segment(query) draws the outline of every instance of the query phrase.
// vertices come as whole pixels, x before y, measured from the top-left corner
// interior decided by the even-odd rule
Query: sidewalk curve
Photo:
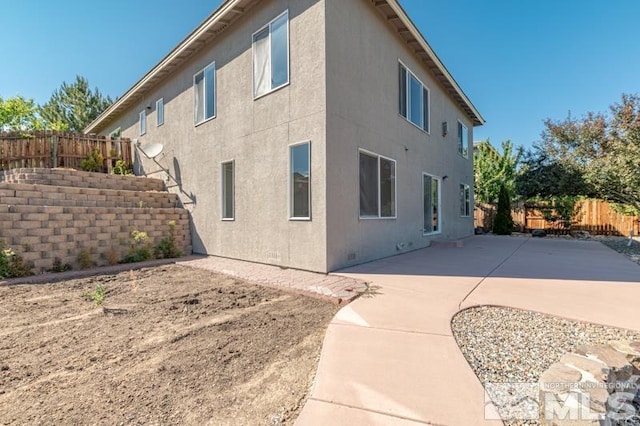
[[[457,346],[450,327],[451,318],[462,309],[478,305],[500,305],[640,331],[640,315],[633,300],[640,300],[640,267],[598,242],[487,236],[477,236],[466,240],[463,248],[433,247],[343,270],[338,274],[369,282],[374,290],[372,295],[361,298],[340,310],[328,328],[314,385],[309,399],[295,425],[395,425],[469,425],[502,424],[484,420],[484,389]]]

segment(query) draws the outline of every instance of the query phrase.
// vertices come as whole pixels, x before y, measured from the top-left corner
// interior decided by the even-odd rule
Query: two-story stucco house
[[[85,130],[89,133],[116,134],[138,140],[142,146],[160,142],[165,150],[157,159],[175,177],[184,193],[193,194],[192,225],[194,252],[324,272],[428,246],[435,239],[455,239],[473,234],[473,169],[471,153],[472,129],[484,120],[400,6],[397,0],[228,0]],[[154,163],[139,155],[141,170],[158,170]]]

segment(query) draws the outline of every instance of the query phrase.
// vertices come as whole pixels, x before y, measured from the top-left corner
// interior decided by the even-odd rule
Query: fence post
[[[51,168],[56,168],[58,165],[58,136],[56,135],[52,135],[51,138],[51,161]]]
[[[111,153],[112,147],[111,139],[112,138],[108,137],[105,139],[105,143],[106,155],[105,154],[107,165],[107,173],[110,174],[112,170],[112,157]]]

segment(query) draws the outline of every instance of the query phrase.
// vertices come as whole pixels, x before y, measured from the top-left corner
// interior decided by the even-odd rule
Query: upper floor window
[[[466,126],[460,122],[458,122],[458,153],[464,157],[464,158],[468,158],[468,130]]]
[[[163,124],[164,122],[164,103],[163,98],[161,98],[156,101],[156,125],[159,126]]]
[[[430,96],[428,88],[420,82],[416,76],[401,63],[399,63],[399,114],[418,127],[427,132],[430,130],[429,108]]]
[[[143,109],[139,114],[139,135],[142,136],[142,135],[146,134],[146,109]]]
[[[195,97],[195,124],[197,125],[215,117],[215,61],[194,75],[193,81]]]
[[[361,151],[359,153],[359,175],[360,197],[360,218],[396,218],[396,164],[394,160],[377,155]]]
[[[289,44],[288,11],[286,11],[253,35],[254,89],[254,97],[256,98],[275,90],[289,83]]]

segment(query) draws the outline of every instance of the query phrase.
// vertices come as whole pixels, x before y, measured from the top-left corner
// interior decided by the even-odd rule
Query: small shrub
[[[78,254],[77,257],[77,262],[81,269],[88,269],[94,266],[94,262],[91,255],[90,251],[86,249],[81,249]]]
[[[4,247],[4,243],[0,240],[0,278],[9,278],[9,270],[10,256],[14,255],[13,251]]]
[[[172,220],[168,222],[169,230],[169,235],[161,240],[154,248],[154,256],[159,259],[164,259],[181,257],[182,253],[176,248],[176,241],[175,234],[176,222]]]
[[[103,254],[104,258],[109,265],[115,265],[119,263],[120,257],[119,252],[114,249],[110,249]]]
[[[52,268],[48,271],[52,272],[57,273],[68,271],[72,269],[71,265],[67,263],[63,264],[60,258],[56,257],[53,262]]]
[[[8,249],[4,249],[3,247],[0,247],[0,278],[10,278],[10,257],[14,254],[12,250]]]
[[[112,173],[116,175],[132,175],[133,173],[132,169],[124,160],[120,159],[118,159],[112,169]]]
[[[503,183],[500,188],[496,215],[495,219],[493,232],[498,235],[509,235],[512,233],[514,224],[511,214],[511,203],[509,193],[505,185]]]
[[[132,242],[130,244],[128,252],[120,262],[121,263],[133,263],[150,260],[152,255],[148,234],[134,229],[131,233]]]
[[[101,284],[98,284],[93,292],[89,292],[84,295],[85,298],[94,302],[97,306],[101,306],[106,298],[106,287]]]
[[[33,275],[32,268],[22,257],[12,249],[6,247],[3,241],[0,241],[0,278],[15,278]]]
[[[95,148],[85,159],[81,161],[80,167],[85,171],[93,172],[97,172],[102,170],[104,161],[104,158],[100,152]]]

